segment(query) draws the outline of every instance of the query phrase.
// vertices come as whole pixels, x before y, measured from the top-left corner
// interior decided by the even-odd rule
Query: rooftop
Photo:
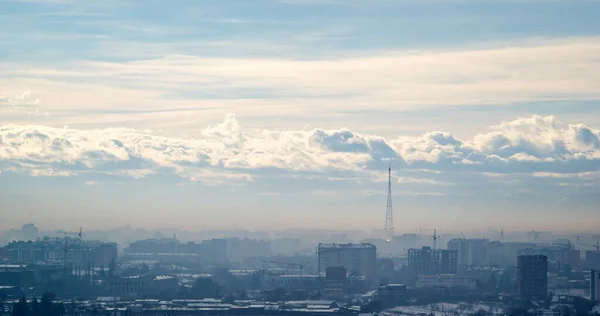
[[[337,243],[319,243],[318,248],[320,249],[318,250],[325,249],[368,249],[372,248],[375,249],[376,247],[375,245],[368,243],[359,243],[361,244],[353,243],[347,243],[343,244]]]

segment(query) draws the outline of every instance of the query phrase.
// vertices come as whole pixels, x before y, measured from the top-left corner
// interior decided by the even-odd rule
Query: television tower
[[[384,230],[386,240],[391,241],[394,234],[393,215],[392,205],[391,184],[391,162],[388,169],[388,184],[387,205]]]

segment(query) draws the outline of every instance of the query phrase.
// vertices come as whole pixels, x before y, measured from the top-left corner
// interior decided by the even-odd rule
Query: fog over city
[[[118,0],[0,0],[0,316],[120,315],[585,315],[600,314],[600,2],[549,0],[272,0],[172,1]]]

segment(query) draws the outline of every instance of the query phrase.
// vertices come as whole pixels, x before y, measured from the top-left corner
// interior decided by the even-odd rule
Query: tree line
[[[29,304],[24,296],[19,301],[13,305],[12,310],[12,316],[60,316],[65,314],[65,309],[64,304],[54,302],[56,296],[52,293],[44,293],[40,301],[38,301],[35,297]]]

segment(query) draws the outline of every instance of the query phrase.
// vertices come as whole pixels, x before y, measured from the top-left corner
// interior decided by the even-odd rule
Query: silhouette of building
[[[595,302],[600,302],[600,272],[597,270],[593,270],[591,271],[590,280],[590,299]]]
[[[376,293],[376,297],[380,300],[387,306],[395,306],[400,305],[403,301],[406,295],[406,286],[403,284],[389,284],[385,285],[381,285]]]
[[[465,275],[449,274],[438,274],[436,275],[418,275],[417,280],[415,287],[420,289],[425,288],[459,288],[467,290],[474,290],[476,287],[476,279]]]
[[[579,266],[580,260],[580,251],[575,249],[569,244],[559,244],[547,245],[541,244],[543,245],[537,245],[523,249],[519,250],[518,255],[542,255],[547,257],[549,264],[556,268],[564,267],[566,264],[572,267]]]
[[[117,260],[117,244],[98,241],[92,241],[69,238],[54,238],[44,237],[43,239],[39,239],[34,242],[30,241],[24,242],[25,241],[11,242],[5,248],[6,256],[9,262],[22,264],[26,264],[46,262],[57,262],[64,263],[65,259],[71,263],[82,267],[93,266],[98,267],[102,265],[108,266],[112,260]]]
[[[585,267],[588,268],[596,270],[600,270],[600,251],[593,250],[595,251],[586,251],[585,254]]]
[[[32,223],[27,223],[22,226],[20,233],[20,240],[27,241],[36,241],[39,236],[39,231],[37,227]]]
[[[130,244],[125,250],[125,259],[130,260],[157,260],[163,262],[199,262],[213,264],[221,264],[227,262],[227,242],[223,239],[217,239],[205,240],[200,243],[191,242],[183,243],[175,238],[154,238],[150,239],[136,241]]]
[[[363,276],[370,280],[375,280],[377,272],[376,245],[366,243],[358,244],[326,244],[320,243],[318,246],[318,273],[321,275],[326,272],[326,269],[330,267],[344,267],[350,275]]]
[[[431,247],[423,247],[420,249],[409,249],[408,254],[408,266],[416,275],[423,274],[427,275],[442,274],[455,274],[457,270],[458,251],[454,250],[431,249]]]
[[[347,285],[347,272],[345,268],[341,266],[337,267],[327,267],[326,270],[324,290],[324,294],[327,298],[332,299],[342,299],[346,295]]]
[[[252,257],[266,257],[272,255],[271,246],[271,242],[265,240],[245,238],[226,238],[226,252],[228,260],[233,261],[240,261],[245,258]]]
[[[109,292],[114,295],[121,295],[127,297],[137,297],[145,295],[155,295],[167,289],[176,287],[178,284],[178,279],[174,276],[165,276],[139,275],[137,276],[133,276],[112,278],[107,282]]]
[[[548,271],[548,260],[547,256],[541,255],[519,255],[518,260],[517,284],[519,291],[520,297],[527,300],[534,299],[543,299],[547,297],[548,279],[547,275]]]
[[[462,267],[465,266],[471,266],[488,265],[487,243],[490,242],[486,239],[472,239],[459,238],[448,241],[447,246],[448,250],[456,250],[458,254],[458,266]]]

